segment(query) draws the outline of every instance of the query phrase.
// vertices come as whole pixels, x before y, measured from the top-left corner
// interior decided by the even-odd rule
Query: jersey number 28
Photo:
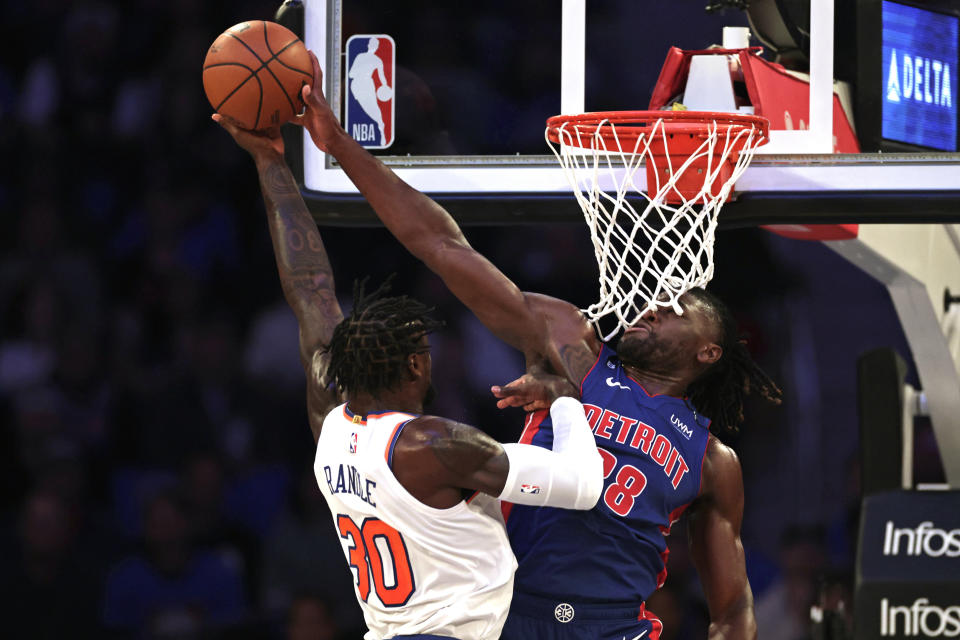
[[[365,518],[359,527],[350,516],[338,514],[337,525],[340,536],[349,542],[348,563],[357,573],[356,583],[357,591],[363,602],[367,601],[372,583],[378,597],[385,606],[396,607],[405,605],[416,588],[405,543],[401,534],[395,529],[377,518]]]
[[[644,473],[632,465],[625,464],[619,468],[612,484],[608,486],[603,495],[603,501],[613,512],[622,517],[628,516],[633,507],[636,499],[646,487],[647,479]],[[618,460],[615,455],[604,449],[598,448],[603,460],[603,470],[605,479],[609,477],[617,466]]]

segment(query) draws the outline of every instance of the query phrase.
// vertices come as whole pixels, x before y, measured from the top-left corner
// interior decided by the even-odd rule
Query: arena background
[[[217,33],[243,19],[271,19],[278,1],[133,0],[116,3],[36,1],[4,4],[0,43],[0,451],[0,620],[8,638],[360,638],[362,623],[336,536],[311,472],[312,443],[304,412],[304,383],[298,360],[296,323],[280,294],[253,163],[211,119],[199,77],[203,56]],[[806,614],[824,583],[849,602],[859,504],[855,358],[868,349],[890,345],[909,360],[909,351],[884,288],[820,244],[789,241],[756,229],[720,232],[714,290],[730,302],[749,337],[752,353],[784,387],[785,402],[778,409],[751,402],[742,432],[731,440],[743,462],[746,498],[743,538],[762,638],[793,640],[807,636]],[[354,278],[398,273],[395,289],[433,303],[447,327],[432,337],[438,414],[475,424],[504,441],[518,437],[522,414],[497,411],[487,389],[522,373],[522,359],[491,336],[381,229],[322,228],[345,308]],[[522,287],[589,304],[596,294],[595,265],[582,224],[472,228],[467,237]],[[662,638],[704,638],[708,615],[679,525],[671,539],[670,578],[648,605],[666,623]],[[919,481],[943,480],[932,436],[921,428],[916,452]],[[731,19],[687,11],[690,30],[713,34]]]

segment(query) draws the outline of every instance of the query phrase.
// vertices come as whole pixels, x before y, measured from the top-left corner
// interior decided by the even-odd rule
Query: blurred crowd
[[[271,18],[278,1],[238,0],[227,5],[182,0],[79,1],[35,0],[5,5],[0,44],[0,164],[0,521],[0,610],[8,638],[282,638],[323,640],[358,639],[364,630],[350,575],[312,471],[312,442],[304,410],[304,382],[297,358],[297,324],[280,296],[254,168],[223,131],[210,122],[199,67],[212,38],[241,18]],[[859,495],[851,463],[857,447],[851,376],[837,381],[817,341],[816,320],[798,328],[797,315],[814,314],[823,300],[802,269],[811,255],[780,258],[794,249],[755,230],[729,233],[716,284],[752,333],[755,355],[786,388],[783,408],[748,407],[750,421],[732,442],[742,454],[748,498],[744,540],[764,638],[798,640],[809,636],[808,611],[824,580],[848,592]],[[346,309],[353,279],[399,273],[395,289],[433,303],[447,327],[432,337],[438,397],[434,412],[478,425],[503,441],[517,439],[522,415],[496,411],[487,389],[522,374],[522,358],[495,340],[381,229],[322,229]],[[470,240],[522,286],[588,305],[596,292],[591,250],[581,225],[470,229]],[[707,615],[680,523],[671,539],[670,579],[647,607],[665,620],[664,639],[704,638]],[[848,289],[850,304],[882,295],[858,281]],[[834,270],[838,258],[812,253],[824,270]],[[826,416],[841,416],[843,436]],[[874,326],[894,326],[882,314]]]

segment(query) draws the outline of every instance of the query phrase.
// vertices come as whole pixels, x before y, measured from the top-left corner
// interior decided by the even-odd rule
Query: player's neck
[[[689,382],[685,377],[643,369],[624,363],[624,369],[629,377],[638,383],[651,395],[665,395],[677,397],[684,397]]]
[[[351,394],[347,401],[347,406],[353,414],[363,415],[391,411],[419,414],[423,412],[423,403],[421,398],[406,390],[398,391],[384,391],[374,395],[366,393]]]

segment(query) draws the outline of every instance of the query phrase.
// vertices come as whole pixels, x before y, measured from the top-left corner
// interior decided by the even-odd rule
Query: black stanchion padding
[[[903,388],[906,372],[906,362],[893,350],[886,347],[863,353],[857,361],[859,423],[862,491],[865,496],[878,492],[901,489],[903,439],[901,430],[904,396]]]

